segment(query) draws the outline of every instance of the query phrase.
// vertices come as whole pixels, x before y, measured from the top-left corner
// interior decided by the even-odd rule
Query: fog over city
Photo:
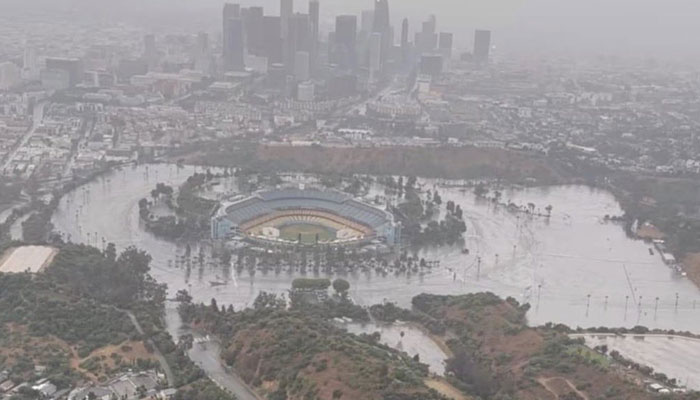
[[[645,58],[655,58],[662,64],[668,61],[698,61],[700,50],[696,39],[700,34],[697,22],[700,17],[700,3],[693,0],[589,0],[585,1],[549,0],[401,0],[391,4],[392,23],[396,28],[400,27],[402,18],[407,17],[416,27],[427,14],[436,14],[440,28],[456,33],[455,44],[461,48],[469,49],[474,29],[490,29],[497,32],[494,36],[495,42],[506,53],[521,56],[552,54],[572,56],[611,56]],[[209,30],[217,22],[215,18],[222,2],[218,0],[1,0],[7,18],[19,11],[55,12],[57,16],[78,15],[89,18],[101,18],[109,22],[132,22],[156,30],[173,29]],[[327,32],[336,14],[358,13],[367,8],[369,1],[329,0],[321,5],[321,20]],[[279,13],[279,2],[272,0],[242,0],[242,6],[258,5],[273,13]],[[297,1],[295,11],[305,11],[305,5]]]
[[[700,400],[700,0],[0,0],[0,400]]]

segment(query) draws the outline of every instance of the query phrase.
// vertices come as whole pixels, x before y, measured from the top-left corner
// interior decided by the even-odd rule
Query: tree
[[[113,262],[116,260],[116,248],[115,244],[110,242],[107,246],[105,250],[105,257],[109,260]]]
[[[551,217],[551,212],[552,214],[553,207],[552,205],[548,205],[545,209],[547,213],[547,216],[550,217]]]
[[[349,282],[343,279],[337,279],[333,281],[333,288],[340,296],[345,297],[347,296],[347,293],[350,287],[350,286]]]

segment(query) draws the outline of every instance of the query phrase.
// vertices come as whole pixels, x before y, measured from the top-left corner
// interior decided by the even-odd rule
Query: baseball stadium
[[[359,201],[342,192],[312,188],[307,190],[303,187],[260,191],[248,197],[239,198],[221,205],[212,219],[212,238],[216,240],[239,237],[256,242],[265,242],[270,244],[319,245],[359,245],[378,240],[390,245],[396,244],[397,236],[397,227],[391,214],[385,211]]]

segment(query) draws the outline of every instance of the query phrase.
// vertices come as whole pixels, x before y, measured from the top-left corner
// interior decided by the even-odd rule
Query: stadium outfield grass
[[[330,228],[319,225],[303,223],[298,224],[290,224],[279,228],[280,230],[280,238],[289,241],[297,241],[299,234],[303,235],[301,239],[303,244],[315,244],[317,233],[319,236],[319,241],[322,242],[331,241],[336,239],[336,233]]]

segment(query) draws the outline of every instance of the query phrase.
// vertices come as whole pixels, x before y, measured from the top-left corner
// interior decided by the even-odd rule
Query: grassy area
[[[291,224],[280,227],[280,238],[289,241],[297,241],[300,234],[301,236],[301,240],[303,244],[316,244],[316,235],[318,235],[319,242],[322,242],[335,240],[337,234],[331,229],[320,225],[312,224],[300,223],[298,224]]]

